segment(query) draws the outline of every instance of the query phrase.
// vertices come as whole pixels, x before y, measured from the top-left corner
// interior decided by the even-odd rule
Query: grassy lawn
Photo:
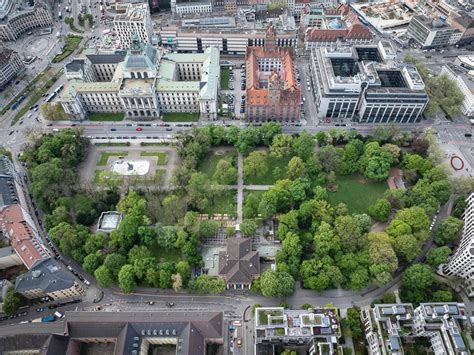
[[[227,151],[223,154],[216,154],[215,151],[211,151],[207,158],[202,162],[198,168],[199,171],[204,173],[208,175],[212,179],[217,167],[218,162],[222,159],[228,160],[228,161],[233,163],[234,166],[236,166],[236,162],[237,152],[234,150],[230,151]]]
[[[350,213],[367,213],[367,207],[383,196],[384,193],[388,188],[386,181],[380,182],[375,182],[369,181],[360,176],[338,176],[337,181],[338,189],[335,193],[329,192],[329,202],[334,206],[341,202],[346,204]]]
[[[105,171],[103,170],[96,170],[94,176],[94,183],[98,184],[99,182],[100,184],[100,175],[102,171]]]
[[[157,164],[160,165],[165,165],[167,162],[168,158],[168,154],[165,152],[141,152],[140,156],[151,156],[151,157],[155,156],[159,159],[157,159]]]
[[[164,113],[163,117],[163,121],[166,122],[197,122],[199,119],[199,113],[184,113],[178,112],[170,113],[172,112],[168,113]]]
[[[124,142],[120,143],[116,142],[109,142],[105,143],[96,143],[93,145],[98,146],[130,146],[130,142]]]
[[[220,84],[221,90],[228,90],[229,88],[229,79],[230,69],[225,67],[221,67],[220,74]]]
[[[67,35],[65,38],[64,43],[65,41],[64,46],[62,52],[58,54],[52,59],[52,63],[58,63],[62,61],[74,52],[77,48],[82,40],[83,36],[71,35]]]
[[[210,201],[209,205],[202,213],[211,214],[217,213],[224,214],[230,214],[235,216],[237,212],[236,197],[236,190],[223,190],[217,194],[217,195],[214,199],[214,201]]]
[[[244,184],[265,185],[271,185],[275,183],[275,181],[286,178],[287,166],[290,158],[281,158],[283,159],[274,158],[267,154],[267,171],[263,176],[257,177],[254,176],[246,178],[244,176]]]
[[[153,257],[154,257],[160,262],[172,262],[176,263],[182,259],[180,250],[176,248],[170,249],[165,249],[158,245],[159,244],[155,242],[151,244],[149,248]]]
[[[142,179],[144,184],[161,184],[165,174],[165,170],[158,169],[156,170],[155,171],[154,176],[150,179]],[[137,178],[140,179],[140,177]]]
[[[124,118],[124,113],[109,113],[95,112],[89,114],[89,120],[92,121],[122,121]]]
[[[102,152],[99,159],[98,166],[105,166],[107,163],[109,157],[127,156],[128,154],[128,152]]]

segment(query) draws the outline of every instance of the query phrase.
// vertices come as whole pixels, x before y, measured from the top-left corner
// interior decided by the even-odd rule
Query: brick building
[[[276,31],[271,23],[266,32],[265,43],[264,47],[259,47],[249,46],[246,51],[246,59],[247,85],[246,89],[247,97],[246,107],[247,111],[247,117],[249,121],[266,121],[270,120],[279,121],[296,121],[300,119],[301,89],[297,82],[295,74],[295,68],[293,58],[293,48],[288,48],[278,47],[276,43]]]

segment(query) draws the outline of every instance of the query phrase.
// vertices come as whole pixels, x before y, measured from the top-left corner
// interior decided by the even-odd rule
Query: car
[[[58,307],[58,305],[56,304],[51,304],[53,305],[49,305],[48,308],[50,309],[54,309]]]
[[[44,308],[42,307],[40,307],[36,309],[36,312],[43,312],[44,310]]]
[[[142,131],[142,128],[140,127],[138,127],[134,130],[138,131]]]
[[[87,280],[85,278],[84,281],[83,281],[85,285],[90,286],[91,283]]]
[[[75,127],[77,125],[74,123],[70,125],[72,126],[70,127]]]
[[[133,125],[131,123],[127,123],[126,126],[129,127]]]
[[[149,305],[153,305],[156,303],[153,301],[149,301],[148,303]]]
[[[170,128],[166,128],[166,131],[172,131],[172,128],[168,127]]]
[[[237,339],[236,343],[237,347],[241,347],[242,345],[242,339],[241,338],[237,338]]]
[[[467,137],[472,137],[472,133],[465,133],[464,136]]]
[[[112,128],[109,130],[113,131],[116,131],[116,128]]]
[[[13,130],[9,132],[9,135],[11,135],[15,132]]]

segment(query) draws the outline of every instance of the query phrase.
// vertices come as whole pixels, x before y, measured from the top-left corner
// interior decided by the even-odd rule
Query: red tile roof
[[[6,206],[3,210],[0,211],[0,225],[3,232],[7,234],[6,237],[10,240],[10,244],[28,269],[32,267],[37,261],[50,256],[49,255],[43,245],[37,240],[31,227],[24,217],[23,212],[19,204]]]
[[[355,24],[349,28],[343,29],[325,29],[309,28],[306,32],[305,36],[305,40],[311,42],[336,42],[339,37],[346,40],[372,39],[373,35],[368,28],[360,24]]]

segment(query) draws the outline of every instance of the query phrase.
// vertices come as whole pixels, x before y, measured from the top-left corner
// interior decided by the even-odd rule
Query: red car
[[[141,127],[137,127],[136,130],[137,131],[142,131],[142,128]]]

